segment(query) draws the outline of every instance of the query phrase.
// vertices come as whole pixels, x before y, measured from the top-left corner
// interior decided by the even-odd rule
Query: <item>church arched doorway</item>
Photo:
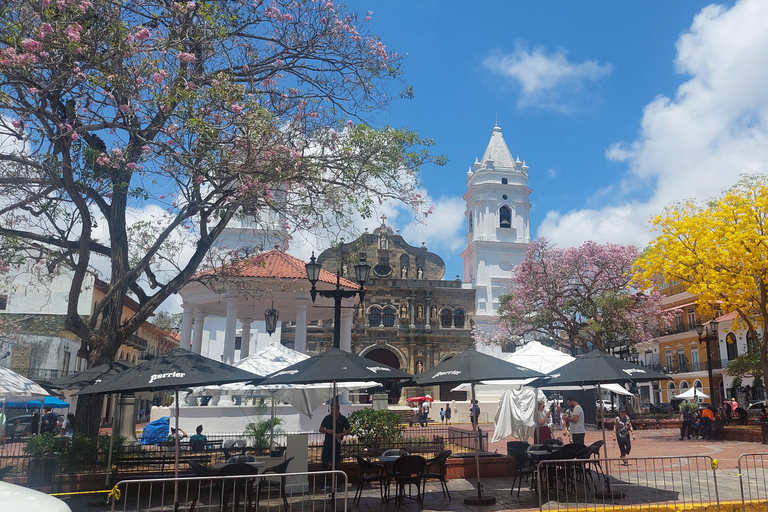
[[[384,348],[377,348],[370,351],[363,356],[368,359],[400,370],[400,363],[396,354],[389,350]],[[400,397],[400,387],[396,381],[390,381],[382,384],[388,395],[388,400],[390,404],[397,404]],[[381,392],[381,388],[376,388],[363,391],[360,397],[360,403],[369,403],[374,392]]]

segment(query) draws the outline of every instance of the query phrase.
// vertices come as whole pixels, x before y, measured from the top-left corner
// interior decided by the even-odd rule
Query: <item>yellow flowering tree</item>
[[[636,263],[635,285],[642,288],[660,288],[662,283],[675,281],[686,284],[689,292],[698,297],[697,304],[699,312],[705,315],[713,315],[715,305],[724,313],[736,311],[738,315],[733,328],[747,328],[756,340],[763,375],[768,375],[768,265],[768,177],[763,175],[742,176],[738,183],[719,198],[702,205],[689,201],[670,206],[651,222],[661,233],[650,245]]]

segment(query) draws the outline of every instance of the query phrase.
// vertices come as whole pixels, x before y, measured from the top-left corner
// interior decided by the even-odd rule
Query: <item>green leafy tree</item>
[[[354,218],[372,216],[377,205],[388,200],[407,202],[418,217],[430,211],[417,189],[417,172],[423,162],[443,162],[427,153],[431,142],[406,129],[368,127],[365,116],[388,106],[394,96],[387,87],[400,82],[402,57],[366,31],[367,20],[332,2],[281,0],[264,1],[74,0],[23,0],[0,3],[0,133],[5,145],[0,157],[0,237],[27,261],[27,269],[50,283],[51,274],[64,273],[70,279],[65,326],[82,340],[91,367],[113,360],[121,344],[196,273],[219,235],[234,217],[247,214],[261,222],[278,222],[287,234],[300,230],[326,233],[345,230]],[[95,435],[98,426],[100,398],[80,397],[75,430]],[[81,304],[81,292],[95,275],[107,283],[104,297],[95,304]],[[137,303],[135,310],[123,309],[129,297]]]
[[[365,408],[353,412],[349,417],[351,434],[357,437],[360,444],[367,448],[374,448],[379,444],[394,441],[400,438],[404,427],[400,423],[400,418],[396,413],[386,410],[374,410],[371,408]]]

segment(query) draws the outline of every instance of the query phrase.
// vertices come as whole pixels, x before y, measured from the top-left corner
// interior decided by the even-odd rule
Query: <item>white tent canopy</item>
[[[684,392],[680,394],[675,396],[675,398],[683,399],[688,400],[697,398],[704,399],[708,399],[711,397],[704,393],[699,389],[693,387]]]
[[[7,368],[0,367],[0,397],[16,397],[23,396],[27,397],[36,396],[49,396],[50,394],[42,387],[33,381],[18,374]]]
[[[332,398],[332,386],[329,380],[329,384],[256,386],[244,382],[227,384],[216,386],[205,386],[193,388],[192,396],[246,395],[270,397],[274,400],[290,403],[298,412],[311,417],[313,411],[321,405]],[[308,355],[287,348],[278,341],[271,343],[254,355],[235,362],[233,366],[252,373],[262,376],[268,375],[303,360],[308,359]],[[376,387],[379,383],[373,382],[351,382],[337,385],[337,393],[343,391]]]

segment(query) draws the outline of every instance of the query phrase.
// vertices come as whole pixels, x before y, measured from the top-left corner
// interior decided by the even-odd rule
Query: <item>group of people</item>
[[[409,423],[409,427],[416,423],[425,428],[428,424],[428,420],[429,412],[431,406],[430,402],[425,400],[420,403],[415,402],[413,408],[413,415]],[[441,418],[442,416],[442,408],[441,410]]]
[[[712,439],[713,425],[716,418],[716,414],[712,406],[707,406],[697,410],[692,410],[686,407],[681,408],[680,415],[681,424],[680,435],[680,440],[701,438],[706,440]]]
[[[439,412],[441,424],[451,424],[451,419],[452,415],[451,406],[449,405],[445,407],[445,409],[441,407]]]

